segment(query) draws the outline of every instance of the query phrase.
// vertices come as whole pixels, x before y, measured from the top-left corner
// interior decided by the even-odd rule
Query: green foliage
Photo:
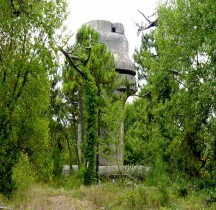
[[[84,184],[87,185],[93,184],[92,183],[95,176],[95,172],[94,167],[95,169],[96,153],[95,148],[98,141],[98,136],[97,115],[97,109],[98,105],[97,100],[97,89],[94,82],[95,81],[86,81],[85,98],[85,109],[86,115],[85,113],[86,121],[86,130],[85,139],[84,156],[85,156],[87,163],[86,161],[87,166],[84,175]],[[90,80],[90,76],[86,79]]]
[[[23,154],[22,154],[17,163],[14,167],[13,169],[13,173],[12,178],[15,185],[15,188],[21,191],[29,188],[35,184],[37,180],[37,176],[33,168],[27,155]]]
[[[212,41],[216,38],[216,34],[213,28],[212,22],[213,18],[211,11],[216,6],[208,1],[198,1],[192,0],[189,5],[187,1],[180,1],[176,4],[177,8],[171,6],[166,9],[162,7],[159,10],[161,14],[160,19],[162,24],[159,26],[156,39],[160,47],[160,52],[163,56],[161,57],[160,64],[162,67],[167,68],[165,63],[169,63],[171,70],[175,69],[177,74],[174,78],[175,83],[179,85],[175,93],[171,98],[170,106],[174,108],[169,114],[171,122],[176,124],[178,134],[173,137],[169,145],[173,148],[172,143],[176,144],[176,140],[181,142],[178,151],[178,157],[171,157],[175,154],[171,148],[168,152],[171,158],[179,162],[176,166],[184,170],[191,175],[204,175],[211,167],[214,159],[212,155],[214,148],[212,144],[213,139],[215,139],[215,135],[212,131],[212,126],[214,122],[213,117],[215,110],[215,97],[213,93],[215,85],[215,65],[213,52],[215,47]],[[180,155],[185,154],[186,158],[179,164],[182,159]],[[171,53],[167,49],[173,49]],[[173,23],[170,23],[171,18]]]
[[[0,192],[9,195],[13,187],[11,176],[13,167],[17,162],[21,154],[27,154],[30,160],[41,179],[49,180],[52,170],[52,163],[50,153],[48,127],[49,122],[46,115],[49,105],[49,75],[58,68],[57,59],[55,52],[52,47],[56,41],[55,30],[60,28],[63,20],[66,14],[65,9],[66,4],[65,1],[58,1],[57,5],[55,1],[20,1],[14,0],[10,1],[2,0],[0,7],[0,28],[3,31],[0,36],[0,44],[1,46],[0,55],[0,142],[1,151],[0,152]]]
[[[55,189],[64,188],[66,190],[79,189],[83,182],[82,177],[81,177],[78,175],[74,175],[72,176],[63,176],[54,178],[51,184],[51,187],[52,185]]]
[[[210,1],[191,0],[189,1],[181,0],[158,6],[158,27],[147,34],[143,34],[141,48],[135,52],[134,58],[138,69],[140,79],[145,79],[145,83],[141,87],[139,94],[140,98],[135,101],[128,109],[126,114],[128,118],[126,128],[126,152],[129,161],[133,160],[148,165],[158,168],[157,163],[158,158],[157,154],[160,154],[161,165],[165,165],[164,170],[172,174],[176,174],[180,172],[188,174],[189,176],[210,177],[214,177],[215,159],[215,93],[215,83],[216,79],[215,60],[215,44],[216,34],[214,28],[215,17],[211,14],[215,8],[215,4]],[[140,154],[142,158],[137,159],[135,154]],[[142,149],[136,147],[136,145],[142,145]]]
[[[124,108],[123,106],[125,102],[125,98],[126,94],[123,94],[116,99],[117,96],[116,96],[114,92],[112,97],[108,96],[104,91],[103,94],[103,106],[101,110],[101,122],[103,123],[101,127],[103,130],[102,137],[100,143],[100,150],[99,150],[103,155],[106,160],[110,163],[116,164],[117,163],[121,167],[122,163],[121,151],[123,151],[123,145],[121,141],[122,135],[122,128],[124,120],[124,114],[123,110]]]
[[[75,139],[76,129],[76,119],[77,107],[74,108],[69,105],[71,101],[71,99],[67,101],[64,99],[63,94],[61,89],[56,87],[61,77],[57,76],[52,80],[51,97],[51,103],[49,109],[50,124],[49,124],[51,143],[53,149],[53,153],[52,155],[54,163],[54,176],[61,176],[62,170],[62,165],[68,164],[68,161],[71,165],[77,163],[76,150],[74,145],[76,145]],[[71,116],[68,116],[68,112],[71,112]],[[65,107],[67,107],[70,106],[68,111]],[[69,120],[71,123],[70,125],[68,124]]]
[[[66,113],[75,116],[76,124],[81,123],[82,125],[82,135],[84,136],[84,140],[82,144],[82,150],[85,161],[84,184],[89,185],[92,183],[96,175],[95,169],[97,152],[99,143],[99,132],[101,124],[100,116],[101,112],[101,108],[103,105],[103,100],[100,94],[104,91],[108,92],[112,90],[113,82],[116,76],[113,57],[110,52],[107,51],[106,45],[102,44],[98,42],[98,33],[94,31],[91,27],[84,25],[79,30],[76,36],[76,41],[75,45],[68,49],[73,51],[73,56],[77,56],[73,64],[77,66],[70,69],[66,64],[63,70],[63,91],[65,99],[70,103],[65,104]],[[71,124],[72,120],[68,120],[69,124]]]
[[[148,136],[148,130],[143,125],[142,127],[143,123],[145,126],[145,119],[141,118],[142,110],[144,108],[141,100],[137,100],[132,104],[126,104],[125,107],[125,139],[124,143],[125,151],[125,161],[124,159],[125,164],[129,164],[138,165],[143,164],[148,165],[151,157],[148,149],[149,143],[144,136]]]
[[[16,209],[52,209],[60,205],[62,209],[72,208],[95,209],[99,209],[103,208],[108,209],[171,209],[207,209],[212,210],[216,208],[215,197],[215,192],[211,191],[197,191],[189,190],[187,195],[181,198],[176,192],[174,186],[166,187],[163,190],[159,187],[147,187],[143,184],[139,184],[132,187],[124,186],[117,182],[113,183],[107,182],[101,182],[102,186],[98,187],[93,185],[89,187],[81,186],[77,187],[77,183],[81,184],[78,179],[75,183],[76,177],[62,177],[62,180],[59,182],[61,187],[57,188],[56,186],[52,187],[48,185],[36,185],[26,190],[15,192],[9,201],[1,197],[0,198],[6,206]]]

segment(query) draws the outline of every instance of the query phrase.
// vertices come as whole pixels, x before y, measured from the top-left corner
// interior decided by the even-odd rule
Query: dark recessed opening
[[[116,28],[113,26],[112,28],[112,32],[116,32]]]
[[[134,76],[136,75],[136,72],[133,70],[127,70],[121,69],[117,69],[115,70],[121,74],[126,74]]]

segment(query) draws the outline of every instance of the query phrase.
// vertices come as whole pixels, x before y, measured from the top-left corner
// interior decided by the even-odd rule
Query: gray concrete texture
[[[120,166],[115,165],[111,166],[99,166],[98,171],[99,175],[102,176],[121,175],[122,173],[123,177],[125,175],[131,175],[135,177],[139,177],[142,178],[146,176],[150,169],[150,167],[142,166],[143,165],[135,166]],[[63,166],[62,175],[69,176],[71,172],[71,170],[72,168],[73,173],[77,173],[78,171],[78,166],[73,164],[71,168],[70,167],[69,165],[65,165]]]
[[[99,33],[99,40],[101,43],[105,43],[110,51],[113,55],[115,60],[115,65],[116,71],[120,72],[121,78],[125,79],[130,85],[129,84],[130,88],[134,93],[136,89],[135,84],[136,81],[135,76],[136,74],[133,63],[129,57],[129,44],[127,38],[126,38],[123,24],[119,23],[113,23],[109,21],[103,20],[93,20],[86,23],[85,24],[92,27],[93,29]],[[125,87],[120,86],[121,91],[124,91]]]

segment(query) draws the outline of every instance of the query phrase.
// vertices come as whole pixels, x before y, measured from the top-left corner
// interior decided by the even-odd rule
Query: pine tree
[[[89,185],[91,184],[96,176],[95,166],[97,165],[96,157],[97,155],[99,143],[100,117],[100,108],[102,105],[102,99],[101,95],[104,90],[108,92],[114,90],[113,85],[116,74],[114,66],[114,59],[110,52],[107,49],[105,45],[98,42],[98,33],[91,28],[85,25],[81,27],[76,36],[76,44],[70,49],[69,53],[61,49],[72,67],[72,72],[69,68],[64,70],[64,90],[67,101],[72,95],[67,91],[71,90],[75,91],[78,97],[79,107],[83,107],[79,112],[78,117],[82,117],[82,113],[84,113],[85,136],[83,144],[83,151],[85,162],[84,184]],[[81,104],[83,99],[84,107]]]

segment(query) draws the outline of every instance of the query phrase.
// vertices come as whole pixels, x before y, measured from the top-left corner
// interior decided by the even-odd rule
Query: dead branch
[[[138,11],[145,19],[146,20],[150,23],[149,24],[153,23],[146,17],[144,13],[142,13],[138,8]]]
[[[150,28],[155,27],[158,25],[158,21],[157,17],[154,21],[150,21],[150,20],[144,13],[139,10],[138,11],[144,18],[149,24],[144,26],[143,24],[139,25],[140,24],[136,23],[136,26],[138,26],[138,30],[137,35],[141,34],[139,33]],[[152,16],[156,14],[154,12],[154,14]]]

